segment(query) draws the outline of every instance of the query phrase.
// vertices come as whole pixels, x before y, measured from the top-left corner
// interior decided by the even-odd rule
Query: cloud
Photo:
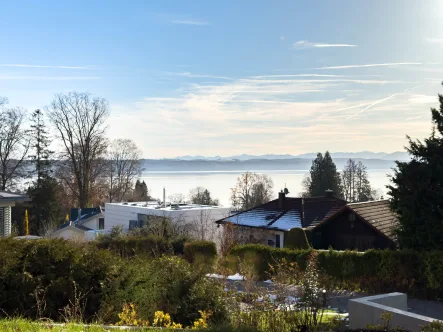
[[[189,19],[174,19],[169,22],[173,24],[186,25],[205,26],[211,25],[210,24],[210,23],[206,21],[195,20]]]
[[[322,43],[317,43],[301,40],[294,43],[293,43],[292,47],[295,49],[299,49],[318,48],[325,48],[344,47],[357,47],[357,45],[349,44],[342,44]]]
[[[280,36],[280,40],[283,41],[285,40],[285,36]]]
[[[379,67],[383,67],[402,66],[406,66],[421,65],[424,63],[414,62],[405,62],[401,63],[389,63],[369,64],[352,65],[332,66],[312,68],[311,69],[323,70],[326,69],[347,69],[358,68]]]
[[[222,155],[231,155],[237,152],[255,154],[272,153],[277,149],[286,153],[294,153],[301,150],[310,151],[322,151],[329,148],[336,150],[375,150],[381,145],[388,150],[400,149],[405,143],[405,133],[415,137],[421,137],[430,131],[427,119],[405,122],[405,119],[419,115],[423,110],[423,102],[425,98],[408,88],[396,93],[397,85],[388,83],[405,84],[401,81],[349,79],[306,79],[288,74],[276,77],[264,75],[251,76],[211,83],[186,84],[167,98],[148,97],[132,104],[112,106],[112,115],[110,119],[110,136],[129,137],[142,147],[146,157],[170,157],[186,154],[212,155],[215,150]],[[348,92],[361,92],[361,97],[343,99]],[[381,85],[386,93],[385,97],[377,98]],[[433,92],[425,89],[423,96],[431,96]],[[156,142],[155,146],[145,142]]]
[[[100,79],[100,77],[84,76],[0,76],[0,80],[53,80],[58,81],[77,80],[93,80]]]
[[[41,65],[21,64],[0,64],[0,67],[9,67],[28,68],[43,68],[62,69],[66,69],[85,70],[92,70],[97,69],[97,68],[86,66],[61,66],[45,65]]]
[[[427,37],[429,38],[425,38],[425,39],[428,43],[437,44],[443,44],[443,38]]]

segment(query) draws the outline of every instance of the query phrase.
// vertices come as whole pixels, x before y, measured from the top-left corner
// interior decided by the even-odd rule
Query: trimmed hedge
[[[422,252],[406,250],[370,250],[363,253],[352,251],[345,251],[341,252],[330,250],[328,251],[318,251],[319,268],[323,276],[327,277],[330,286],[335,288],[366,291],[370,293],[377,293],[397,291],[404,292],[418,297],[429,298],[443,298],[443,251],[432,251]],[[288,263],[296,262],[303,270],[306,266],[307,257],[312,250],[299,250],[277,249],[261,245],[245,245],[232,248],[228,258],[229,265],[232,270],[237,270],[238,257],[254,270],[260,280],[268,279],[271,273],[270,265],[284,258]]]
[[[110,239],[106,239],[102,241],[97,241],[96,244],[99,249],[106,249],[123,258],[129,258],[138,255],[147,255],[153,257],[159,257],[165,254],[172,254],[174,251],[173,243],[164,238],[151,235],[146,237],[138,236],[122,236]],[[179,244],[177,244],[177,250],[179,250]]]
[[[294,228],[289,231],[285,233],[284,240],[285,244],[284,247],[290,249],[309,249],[310,247],[304,230],[300,228]]]
[[[212,268],[217,256],[217,251],[216,246],[214,242],[206,241],[195,241],[191,242],[185,243],[184,250],[184,258],[191,264],[204,265],[208,267],[208,268]]]

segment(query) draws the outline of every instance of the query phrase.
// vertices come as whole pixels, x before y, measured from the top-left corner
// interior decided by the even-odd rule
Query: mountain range
[[[285,154],[276,154],[254,155],[244,154],[226,157],[216,156],[209,157],[203,156],[190,156],[188,155],[171,158],[174,160],[180,160],[189,161],[196,160],[219,161],[240,160],[238,161],[254,160],[258,159],[263,160],[273,160],[296,159],[307,159],[311,160],[316,158],[317,153],[306,153],[304,154],[295,155]],[[338,159],[372,159],[396,161],[408,161],[410,158],[407,152],[400,152],[400,151],[391,153],[381,152],[362,151],[360,152],[335,152],[331,153],[332,158]]]

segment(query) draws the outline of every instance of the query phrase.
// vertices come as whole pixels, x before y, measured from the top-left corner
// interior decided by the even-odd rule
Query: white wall
[[[393,314],[390,323],[391,328],[399,327],[414,332],[420,331],[422,327],[436,320],[429,317],[407,312],[407,295],[400,293],[391,293],[386,294],[366,297],[353,300],[349,300],[348,304],[349,314],[349,327],[352,329],[365,329],[369,325],[382,325],[381,314],[386,313]]]
[[[90,218],[90,219],[83,223],[81,224],[84,226],[94,230],[98,230],[99,228],[99,218],[100,218],[104,217],[100,214],[98,215]]]
[[[170,219],[171,221],[185,225],[191,225],[198,230],[194,236],[199,238],[202,233],[210,236],[206,239],[217,243],[222,233],[222,227],[218,227],[214,222],[230,215],[230,208],[221,207],[196,209],[171,210],[149,209],[137,206],[126,205],[107,203],[105,206],[105,230],[110,230],[115,226],[123,225],[123,231],[126,232],[129,230],[129,220],[138,220],[138,214],[166,217]]]

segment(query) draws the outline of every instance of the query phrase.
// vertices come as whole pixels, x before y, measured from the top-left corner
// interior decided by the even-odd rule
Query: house
[[[15,206],[15,204],[23,202],[30,201],[29,197],[25,195],[9,193],[10,192],[0,192],[0,236],[2,237],[11,236],[11,207]]]
[[[307,228],[311,230],[313,248],[321,249],[327,249],[331,247],[337,250],[356,249],[363,251],[374,248],[380,249],[389,248],[396,248],[396,243],[395,230],[398,225],[398,220],[394,213],[391,211],[388,200],[378,200],[365,202],[348,204],[338,211],[329,216],[322,221],[312,224]]]
[[[397,224],[397,219],[391,211],[387,200],[380,201],[350,204],[343,200],[333,196],[333,192],[327,190],[324,196],[304,198],[286,197],[285,192],[280,192],[277,199],[243,212],[238,213],[217,221],[221,225],[231,224],[236,227],[238,239],[243,243],[260,243],[281,248],[285,247],[285,236],[290,229],[301,228],[307,231],[313,247],[317,249],[327,249],[331,247],[338,250],[351,249],[365,250],[372,248],[395,248],[395,240],[391,233]]]
[[[61,238],[75,240],[89,240],[95,237],[96,232],[104,229],[104,211],[100,206],[95,208],[86,208],[82,209],[76,208],[71,209],[70,214],[70,220],[62,225],[55,231],[48,236],[52,238]]]
[[[121,226],[124,232],[126,232],[136,227],[142,227],[155,218],[162,217],[168,218],[176,227],[181,227],[183,231],[186,231],[189,235],[199,239],[211,240],[217,243],[220,238],[220,230],[214,222],[229,215],[231,210],[230,208],[221,206],[214,206],[194,204],[173,204],[169,203],[163,204],[156,201],[145,202],[121,203],[105,203],[105,223],[104,227],[105,231],[109,231],[116,226]]]

